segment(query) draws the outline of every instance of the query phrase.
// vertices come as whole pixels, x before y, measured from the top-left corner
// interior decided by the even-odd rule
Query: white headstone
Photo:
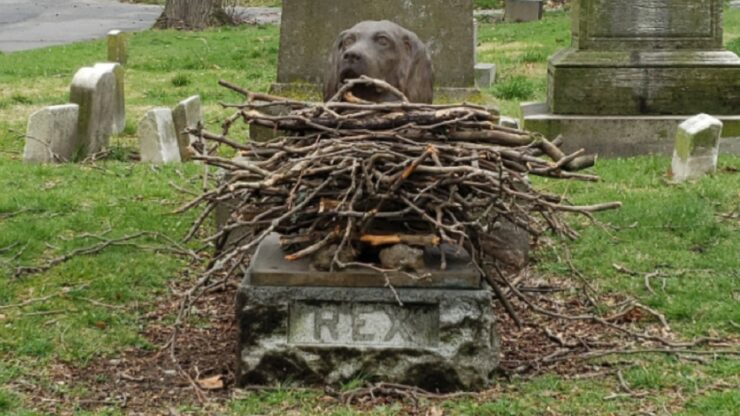
[[[706,174],[716,172],[719,152],[719,142],[723,126],[721,121],[706,114],[700,114],[687,120],[679,125],[676,136],[676,141],[672,164],[673,181],[679,182],[698,178]]]
[[[108,146],[110,137],[114,130],[114,124],[117,101],[116,95],[117,87],[117,80],[114,72],[106,67],[83,67],[75,75],[70,88],[70,101],[79,105],[78,130],[78,142],[83,155],[97,153]]]
[[[520,129],[519,121],[516,119],[511,117],[501,116],[499,120],[499,125],[504,127],[516,129]]]
[[[109,71],[114,74],[116,81],[116,87],[114,93],[114,107],[112,133],[115,134],[121,134],[125,128],[125,90],[124,86],[125,78],[125,70],[120,64],[114,63],[99,63],[94,66],[103,71]]]
[[[198,139],[198,138],[185,132],[186,128],[195,128],[202,120],[201,101],[199,95],[194,95],[180,102],[173,110],[173,116],[175,128],[178,138],[178,143],[182,161],[187,161],[191,159],[191,154],[189,150],[190,144]]]
[[[487,63],[477,63],[475,67],[476,85],[480,88],[489,88],[495,83],[496,73],[496,65]]]
[[[71,161],[74,157],[77,150],[78,136],[77,131],[79,108],[77,104],[62,105],[46,107],[34,113],[29,117],[24,152],[24,161],[28,163],[54,163]]]
[[[147,112],[140,122],[138,132],[140,145],[141,157],[141,162],[149,162],[157,164],[167,163],[180,162],[181,160],[174,123],[172,115],[172,111],[168,108],[156,108]]]

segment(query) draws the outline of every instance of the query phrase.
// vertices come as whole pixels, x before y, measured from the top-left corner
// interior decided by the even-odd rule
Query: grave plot
[[[596,180],[593,176],[574,172],[593,165],[596,158],[580,151],[566,156],[556,145],[539,136],[498,125],[497,118],[480,106],[412,104],[396,89],[382,81],[364,77],[345,84],[336,99],[325,104],[312,104],[247,92],[226,82],[221,85],[243,93],[250,101],[224,123],[226,137],[193,128],[191,133],[208,141],[234,148],[242,154],[235,160],[200,153],[193,158],[228,172],[220,186],[200,196],[189,206],[207,205],[194,229],[225,200],[234,208],[221,229],[208,239],[223,247],[203,281],[219,272],[236,273],[251,255],[251,264],[237,292],[238,362],[236,380],[239,385],[266,384],[295,380],[311,383],[337,384],[362,375],[436,390],[481,389],[490,384],[501,354],[490,297],[495,294],[515,322],[521,321],[487,263],[507,260],[495,246],[496,234],[503,232],[502,222],[510,223],[513,242],[517,234],[538,236],[548,230],[574,237],[574,232],[560,218],[560,212],[590,213],[620,207],[618,202],[581,207],[570,205],[560,197],[533,189],[528,175],[567,179]],[[228,138],[229,129],[239,120],[286,132],[286,136],[263,143],[240,144]],[[399,96],[399,103],[375,104],[354,100],[350,90],[356,85],[371,85]],[[293,108],[287,116],[272,116],[262,112],[266,101]]]

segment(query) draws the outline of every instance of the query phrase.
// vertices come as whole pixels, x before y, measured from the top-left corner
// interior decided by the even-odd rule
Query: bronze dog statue
[[[327,101],[335,95],[346,80],[366,76],[384,80],[402,92],[411,102],[424,103],[431,103],[433,98],[433,87],[434,81],[431,60],[426,47],[416,34],[390,21],[364,21],[341,33],[333,46],[324,87],[324,100]],[[356,97],[373,102],[396,101],[397,97],[384,92],[380,92],[374,87],[357,87],[351,91]]]

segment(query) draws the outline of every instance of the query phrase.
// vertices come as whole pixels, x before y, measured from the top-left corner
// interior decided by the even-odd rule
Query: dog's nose
[[[362,55],[355,51],[350,50],[345,52],[343,56],[343,60],[349,63],[356,63],[362,61],[363,58]]]

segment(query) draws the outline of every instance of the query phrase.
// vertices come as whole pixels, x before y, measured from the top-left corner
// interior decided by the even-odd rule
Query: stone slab
[[[107,37],[108,61],[118,63],[124,66],[127,64],[128,58],[128,34],[119,30],[113,30],[107,33]]]
[[[361,378],[365,380],[393,382],[419,386],[434,391],[473,390],[487,387],[499,362],[499,342],[489,292],[484,290],[395,289],[402,306],[389,288],[287,287],[256,287],[251,285],[248,273],[238,291],[236,309],[239,337],[237,375],[237,385],[269,385],[289,381],[293,383],[333,385]]]
[[[722,49],[722,28],[721,24],[722,0],[574,0],[571,4],[573,47],[577,49],[616,50],[649,50],[674,49],[717,50]]]
[[[506,0],[505,9],[505,21],[510,22],[527,22],[540,20],[543,17],[544,5],[542,0]]]
[[[740,107],[740,58],[730,51],[643,51],[602,52],[567,49],[555,54],[550,60],[548,74],[548,103],[555,114],[592,115],[660,115],[708,113],[726,115],[738,114]]]
[[[322,84],[330,49],[339,33],[364,20],[392,20],[417,34],[430,50],[434,67],[436,84],[443,87],[473,88],[474,84],[475,46],[475,35],[472,0],[372,0],[283,0],[283,7],[277,83],[299,83]]]
[[[29,117],[23,157],[25,163],[45,163],[66,162],[74,160],[78,148],[77,144],[78,136],[77,131],[79,106],[75,104],[62,105],[46,107],[34,113]]]
[[[148,111],[140,121],[138,131],[140,147],[141,161],[157,164],[176,163],[181,161],[179,148],[172,115],[172,111],[168,108],[156,108]]]
[[[408,274],[395,272],[384,274],[368,269],[354,268],[332,272],[315,270],[311,265],[311,259],[307,258],[295,261],[284,260],[286,254],[280,246],[278,234],[272,234],[261,243],[251,265],[251,285],[260,286],[347,287],[385,287],[388,280],[395,287],[426,287],[468,289],[481,289],[481,276],[473,267],[469,256],[465,253],[457,252],[451,247],[445,247],[448,266],[447,270],[440,270],[440,258],[438,250],[427,250],[425,254],[425,262],[427,269],[418,274],[426,277],[422,279],[414,279]]]
[[[539,132],[552,140],[559,135],[563,135],[565,151],[574,151],[582,148],[606,158],[636,156],[650,154],[660,154],[668,156],[672,155],[677,126],[692,115],[662,116],[573,116],[552,114],[545,103],[523,103],[522,108],[524,129]],[[732,116],[717,116],[724,124],[721,152],[731,154],[740,154],[740,115]]]
[[[185,131],[188,128],[195,128],[198,124],[203,122],[203,120],[200,96],[196,95],[188,98],[177,104],[173,111],[173,118],[176,132],[178,139],[178,145],[182,161],[187,161],[191,159],[191,153],[189,148],[192,143],[198,140],[198,137],[190,134]]]
[[[720,139],[723,125],[721,121],[706,114],[700,114],[685,121],[678,126],[672,163],[672,179],[677,182],[700,178],[708,174],[716,172],[719,153]]]
[[[80,157],[96,153],[108,147],[110,137],[114,131],[116,124],[116,117],[119,103],[117,99],[118,83],[115,72],[108,66],[98,66],[94,67],[82,67],[75,75],[70,87],[70,102],[79,105],[78,130],[78,144],[81,152]]]

